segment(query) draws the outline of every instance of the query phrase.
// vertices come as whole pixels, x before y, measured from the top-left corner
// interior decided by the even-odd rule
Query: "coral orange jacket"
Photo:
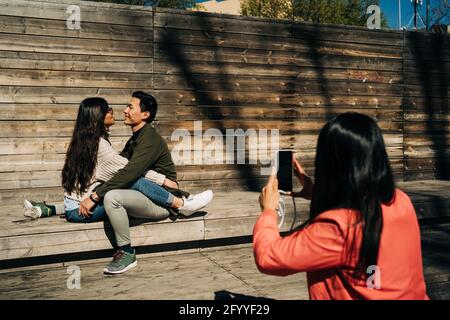
[[[280,236],[277,224],[278,214],[273,210],[265,210],[258,219],[253,232],[253,247],[256,265],[262,273],[284,276],[299,272],[307,272],[309,294],[311,299],[428,299],[423,273],[420,236],[420,231],[415,210],[408,196],[397,188],[393,201],[388,205],[382,205],[383,224],[377,265],[368,268],[366,279],[355,280],[351,275],[357,263],[362,236],[360,223],[356,223],[357,212],[349,209],[339,209],[323,212],[316,217],[311,224],[301,230],[284,237]],[[356,239],[354,246],[349,245]]]

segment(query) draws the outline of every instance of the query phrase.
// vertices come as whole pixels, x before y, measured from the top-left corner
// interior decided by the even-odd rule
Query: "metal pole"
[[[429,22],[430,6],[430,2],[431,1],[427,0],[426,15],[426,30],[429,31]]]
[[[414,29],[417,30],[417,0],[414,0]]]
[[[400,31],[402,29],[401,22],[401,0],[398,0],[398,25]]]

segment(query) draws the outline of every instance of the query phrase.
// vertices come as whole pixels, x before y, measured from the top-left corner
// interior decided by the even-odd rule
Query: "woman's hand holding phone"
[[[277,210],[279,203],[280,196],[278,190],[278,181],[274,173],[269,178],[267,185],[263,188],[259,198],[260,206],[263,211],[267,209]]]
[[[295,176],[299,179],[300,184],[304,187],[303,188],[300,192],[291,192],[290,196],[297,197],[301,197],[311,201],[312,197],[314,185],[311,178],[309,177],[301,165],[296,159],[294,155],[293,156],[294,172]]]

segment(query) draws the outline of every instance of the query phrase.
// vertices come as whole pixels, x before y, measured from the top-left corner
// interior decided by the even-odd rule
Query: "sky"
[[[384,14],[388,21],[389,27],[394,29],[398,29],[398,0],[380,0],[380,6],[381,10]],[[413,5],[411,0],[401,0],[401,22],[402,26],[407,26],[410,21],[412,17],[414,12]],[[423,5],[418,8],[424,23],[426,23],[426,0],[423,0]],[[437,6],[440,1],[438,0],[430,0],[430,11]],[[449,23],[450,17],[448,17],[441,20],[444,24]],[[421,27],[422,26],[419,18],[418,21],[418,26]],[[411,22],[409,30],[413,27],[413,22]],[[448,12],[450,13],[450,9]]]

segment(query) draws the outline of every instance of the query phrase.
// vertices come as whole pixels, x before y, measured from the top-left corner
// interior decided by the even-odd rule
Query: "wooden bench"
[[[5,266],[5,261],[18,260],[48,256],[87,252],[108,249],[112,248],[110,240],[113,233],[110,225],[107,221],[88,224],[67,223],[65,219],[56,216],[37,220],[31,220],[23,216],[23,209],[19,206],[3,206],[4,214],[0,215],[0,236],[1,240],[0,253],[0,259]],[[259,213],[258,192],[216,192],[213,202],[206,208],[206,212],[189,218],[167,219],[163,221],[153,222],[140,219],[130,219],[131,233],[133,245],[137,247],[182,243],[190,243],[192,247],[199,244],[195,242],[246,236],[251,235],[253,225]],[[289,214],[286,218],[282,231],[287,231],[294,220],[291,200],[287,205]],[[297,222],[305,220],[308,205],[307,201],[297,200],[302,216],[297,218]],[[33,259],[37,263],[45,261],[45,259]]]

